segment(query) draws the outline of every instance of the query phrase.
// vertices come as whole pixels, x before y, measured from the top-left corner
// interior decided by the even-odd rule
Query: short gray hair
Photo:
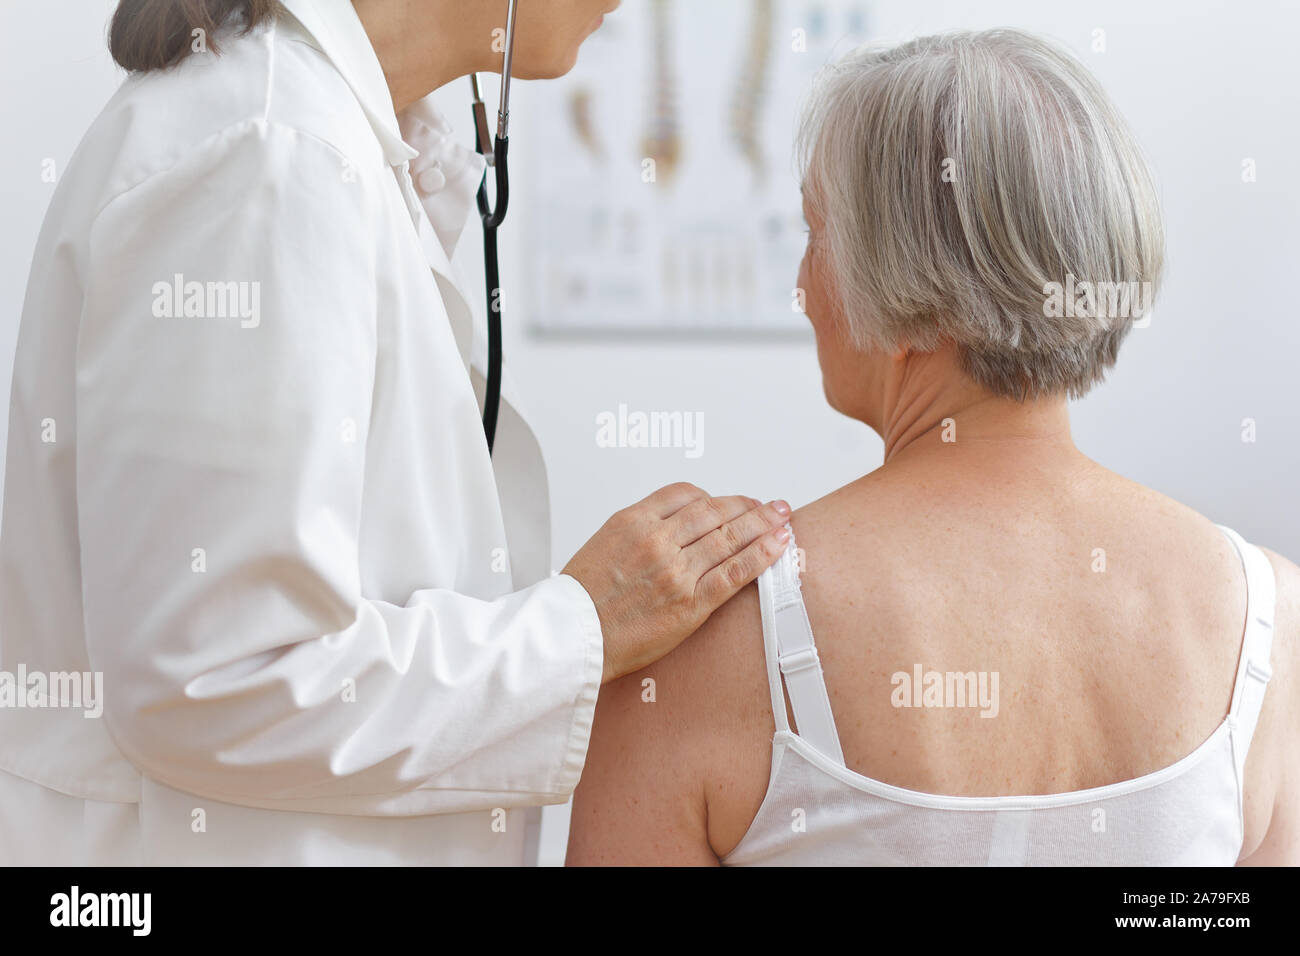
[[[1114,364],[1120,344],[1137,316],[1051,315],[1045,304],[1052,283],[1139,283],[1149,293],[1138,314],[1148,311],[1163,268],[1164,230],[1154,183],[1136,142],[1095,78],[1071,55],[1028,33],[1004,29],[924,37],[890,49],[862,47],[822,73],[798,133],[800,165],[810,205],[824,222],[831,293],[856,346],[932,350],[946,339],[956,344],[964,372],[994,393],[1022,400],[1048,394],[1083,395]]]

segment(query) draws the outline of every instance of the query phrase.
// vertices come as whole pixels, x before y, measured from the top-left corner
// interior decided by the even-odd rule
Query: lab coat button
[[[428,194],[436,193],[443,189],[446,185],[447,180],[445,175],[438,165],[434,165],[420,173],[417,181],[421,190]]]

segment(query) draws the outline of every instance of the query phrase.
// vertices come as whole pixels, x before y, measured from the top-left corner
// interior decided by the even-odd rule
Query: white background
[[[1159,179],[1169,235],[1167,280],[1150,328],[1134,331],[1109,381],[1075,407],[1075,438],[1086,452],[1115,470],[1183,501],[1256,542],[1300,560],[1300,513],[1294,503],[1300,457],[1300,391],[1295,370],[1300,331],[1294,288],[1300,265],[1300,5],[1294,0],[1093,0],[1083,3],[1036,0],[983,0],[977,5],[919,0],[886,0],[870,5],[873,36],[890,41],[957,27],[1015,26],[1056,37],[1094,70],[1137,132]],[[798,507],[879,465],[881,443],[865,426],[842,418],[825,406],[811,336],[776,340],[735,336],[541,341],[528,336],[527,289],[529,191],[545,191],[547,178],[523,173],[564,159],[530,152],[526,118],[536,86],[520,83],[515,90],[511,156],[517,182],[502,247],[507,360],[529,399],[528,410],[548,454],[558,567],[614,511],[671,480],[689,480],[712,492],[786,498]],[[53,187],[40,181],[41,162],[53,157],[61,171],[84,130],[120,80],[103,46],[112,0],[0,0],[0,387],[8,394],[12,352],[33,245]],[[688,460],[680,449],[600,449],[595,443],[595,417],[624,403],[637,409],[704,413],[704,455]],[[447,115],[468,140],[467,80],[446,91]],[[562,853],[567,814],[549,810],[543,858],[555,862]],[[479,245],[472,224],[460,248],[467,271],[477,277]],[[1258,182],[1242,183],[1244,158],[1256,162]],[[1256,421],[1258,441],[1242,443],[1242,422]],[[1106,52],[1091,51],[1094,29],[1105,30]],[[627,189],[643,188],[637,166],[630,166]],[[791,287],[798,263],[788,263]]]

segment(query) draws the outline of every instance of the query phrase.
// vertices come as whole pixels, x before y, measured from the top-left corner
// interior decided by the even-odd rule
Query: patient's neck
[[[989,447],[991,443],[1002,443],[1001,455],[1010,447],[1031,451],[1074,451],[1066,398],[1055,397],[1019,402],[993,394],[960,372],[952,354],[947,349],[932,353],[915,354],[894,363],[883,385],[879,431],[884,441],[886,465],[902,456],[910,459],[922,455],[950,451],[954,445]]]

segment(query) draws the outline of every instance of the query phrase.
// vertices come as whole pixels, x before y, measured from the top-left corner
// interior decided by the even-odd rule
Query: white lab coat
[[[244,36],[218,35],[221,55],[193,54],[171,72],[128,78],[87,134],[57,189],[36,249],[18,343],[12,398],[0,558],[0,673],[79,672],[103,673],[103,716],[46,705],[29,683],[0,710],[0,863],[530,863],[539,805],[566,801],[582,770],[603,663],[602,631],[591,599],[574,578],[549,575],[548,491],[541,456],[506,375],[495,462],[487,454],[478,410],[483,340],[448,259],[470,214],[482,160],[454,140],[428,100],[397,118],[378,61],[349,0],[284,0],[293,15]]]

